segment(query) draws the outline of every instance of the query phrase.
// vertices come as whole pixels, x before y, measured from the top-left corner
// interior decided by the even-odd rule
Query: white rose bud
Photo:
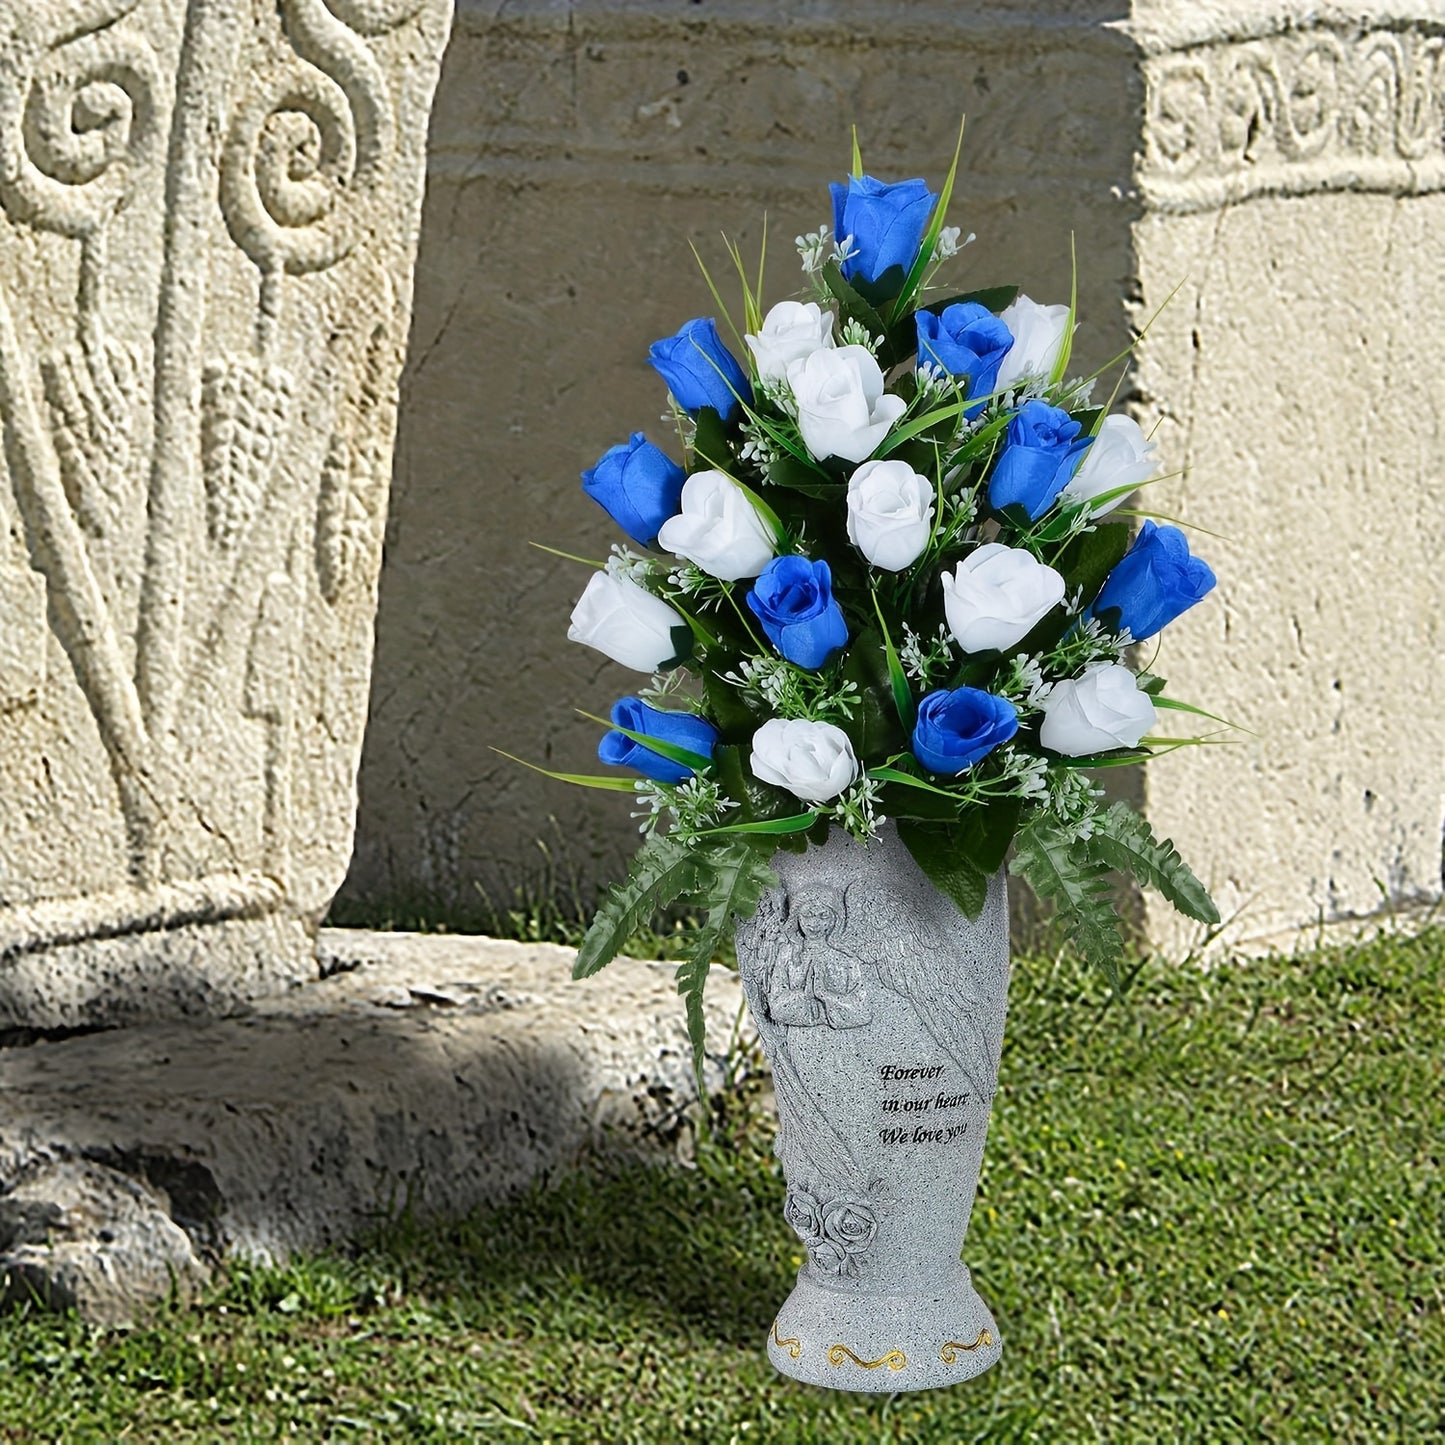
[[[994,542],[978,547],[950,573],[943,573],[944,608],[949,630],[964,652],[1002,651],[1021,641],[1044,616],[1064,599],[1065,578],[1025,550]]]
[[[1065,305],[1042,305],[1021,294],[999,316],[1015,339],[1013,345],[1001,363],[994,386],[995,391],[1006,390],[1029,378],[1049,378],[1058,360],[1069,324],[1069,307]]]
[[[797,403],[799,431],[811,454],[819,460],[836,456],[852,462],[863,462],[881,443],[894,423],[905,413],[907,405],[903,398],[884,394],[884,376],[876,360],[866,347],[853,345],[817,351],[788,365],[787,377]]]
[[[835,344],[832,332],[834,316],[813,302],[781,301],[770,309],[757,335],[749,334],[743,338],[753,355],[759,377],[766,380],[782,381],[787,378],[789,365],[821,349],[833,348]]]
[[[681,512],[664,523],[658,534],[659,547],[692,562],[709,575],[725,581],[756,577],[774,557],[775,545],[772,534],[740,486],[720,471],[704,470],[689,476],[681,492]]]
[[[591,647],[627,667],[649,674],[675,659],[687,648],[688,622],[676,610],[629,579],[608,571],[596,571],[572,612],[568,639]]]
[[[806,803],[820,803],[832,799],[845,790],[858,776],[859,766],[848,736],[837,726],[822,722],[773,718],[763,724],[753,736],[750,767],[756,778],[787,790]]]
[[[1062,492],[1060,499],[1065,502],[1087,502],[1103,494],[1125,487],[1133,489],[1157,475],[1159,465],[1154,454],[1154,445],[1147,439],[1136,421],[1127,415],[1114,414],[1105,417],[1096,435],[1084,455],[1082,463]],[[1117,507],[1128,496],[1126,491],[1091,509],[1091,516],[1102,516]]]
[[[895,573],[911,565],[922,553],[931,535],[934,512],[934,491],[932,483],[901,460],[883,459],[866,462],[850,478],[847,497],[847,527],[849,539],[872,565]]]
[[[1135,748],[1155,723],[1156,712],[1149,695],[1140,690],[1134,673],[1122,664],[1096,663],[1087,668],[1081,678],[1055,683],[1044,701],[1040,740],[1046,749],[1068,756],[1084,756],[1120,748]]]

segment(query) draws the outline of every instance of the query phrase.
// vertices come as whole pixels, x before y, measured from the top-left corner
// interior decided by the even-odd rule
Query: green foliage
[[[1170,840],[1158,842],[1146,821],[1124,802],[1116,802],[1096,818],[1092,835],[1084,846],[1091,857],[1119,871],[1129,873],[1140,883],[1156,890],[1179,911],[1194,920],[1211,925],[1220,922],[1217,909],[1205,888],[1188,867]]]
[[[1055,904],[1063,930],[1084,960],[1102,969],[1113,987],[1119,983],[1118,962],[1122,941],[1109,883],[1107,865],[1090,858],[1084,847],[1056,826],[1046,814],[1038,814],[1017,833],[1010,871],[1024,878],[1040,897]]]
[[[778,882],[769,865],[774,846],[774,839],[739,837],[710,847],[700,855],[707,863],[695,892],[697,904],[705,913],[686,959],[677,967],[676,978],[678,990],[685,1000],[686,1017],[699,1093],[703,1093],[703,1068],[705,1045],[704,990],[714,955],[730,940],[735,917],[749,917],[755,912],[764,892]]]
[[[970,919],[979,918],[987,898],[988,876],[964,849],[960,826],[955,824],[926,822],[901,818],[897,824],[899,836],[920,868],[933,884]]]
[[[707,865],[704,853],[671,836],[652,835],[633,858],[627,879],[611,888],[601,904],[579,948],[573,971],[574,978],[582,979],[599,971],[619,953],[631,935],[659,909],[697,888]]]

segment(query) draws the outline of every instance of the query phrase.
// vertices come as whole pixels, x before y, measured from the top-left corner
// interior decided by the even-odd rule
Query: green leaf
[[[1123,802],[1117,802],[1096,818],[1094,832],[1085,845],[1090,856],[1120,871],[1129,873],[1140,883],[1156,890],[1180,912],[1199,922],[1212,925],[1220,921],[1217,909],[1203,885],[1184,862],[1171,840],[1158,842],[1146,820]]]
[[[897,714],[905,735],[911,735],[915,719],[915,704],[906,674],[890,636],[876,590],[872,594],[873,605],[880,629],[891,689]]]
[[[843,724],[861,760],[889,757],[908,744],[897,714],[881,633],[870,627],[862,630],[850,642],[842,673],[842,680],[854,682],[861,702],[855,717]]]
[[[716,748],[714,754],[715,775],[726,796],[741,805],[740,822],[766,821],[794,815],[799,802],[792,794],[756,779],[747,767],[743,746],[723,745]]]
[[[605,790],[634,792],[637,779],[619,776],[572,774],[548,770],[493,746],[492,751],[535,772],[555,780],[575,785]]]
[[[714,407],[704,406],[695,413],[696,427],[692,443],[692,471],[713,469],[729,472],[734,464],[734,453],[729,442],[728,427]]]
[[[709,838],[730,835],[783,835],[804,832],[811,828],[821,815],[817,812],[811,811],[784,818],[720,826],[696,833],[694,837]]]
[[[957,831],[957,840],[963,852],[986,874],[992,874],[1001,866],[1016,833],[1023,803],[1016,795],[979,801],[967,810],[960,820]]]
[[[671,837],[653,835],[634,857],[626,880],[610,888],[581,943],[572,976],[578,980],[594,974],[614,958],[640,925],[660,908],[699,886],[702,853]]]
[[[957,805],[962,801],[957,795],[934,785],[910,773],[888,765],[870,767],[866,774],[871,778],[896,783],[952,800]]]
[[[1128,550],[1132,537],[1132,529],[1126,525],[1104,524],[1081,534],[1062,549],[1051,565],[1064,576],[1070,592],[1077,588],[1081,589],[1086,604],[1095,597],[1110,573]]]
[[[961,847],[957,828],[948,825],[900,819],[897,824],[899,836],[920,868],[940,892],[949,897],[967,918],[976,919],[980,916],[987,898],[989,875],[982,871]]]
[[[778,486],[795,491],[812,498],[841,502],[846,495],[847,483],[840,478],[836,478],[795,457],[786,455],[777,458],[768,466],[768,481]]]
[[[948,173],[923,238],[919,253],[899,294],[892,313],[895,322],[901,321],[911,309],[913,302],[924,283],[937,241],[946,221],[947,213],[955,183],[964,135],[965,119],[961,116],[957,142]]]
[[[838,260],[829,260],[824,266],[821,273],[825,284],[838,302],[840,325],[850,319],[855,320],[880,342],[887,342],[889,329],[878,312],[842,274]],[[891,359],[880,357],[880,363],[886,371]]]
[[[769,865],[773,846],[766,842],[739,839],[698,851],[700,868],[698,886],[693,890],[707,913],[693,941],[692,951],[676,971],[677,987],[685,1002],[687,1026],[700,1098],[703,1091],[703,1066],[705,1043],[704,990],[711,962],[720,943],[731,935],[735,916],[751,917],[766,890],[778,882]]]
[[[723,679],[716,670],[710,668],[704,676],[704,694],[710,718],[724,739],[730,742],[751,737],[759,725],[759,719],[745,701],[740,690]],[[716,749],[713,762],[717,763]]]
[[[1076,844],[1044,815],[1038,815],[1017,834],[1010,872],[1025,878],[1041,898],[1053,902],[1066,933],[1086,962],[1102,967],[1113,989],[1119,986],[1118,961],[1122,943],[1106,866],[1084,855]]]
[[[918,309],[938,315],[949,306],[972,303],[981,305],[990,311],[997,313],[1008,307],[1018,297],[1020,287],[1013,285],[991,287],[953,295],[932,302]]]

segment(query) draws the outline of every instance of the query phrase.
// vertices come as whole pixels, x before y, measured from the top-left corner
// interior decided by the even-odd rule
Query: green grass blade
[[[570,784],[602,790],[634,792],[637,780],[618,776],[573,774],[549,770],[493,746],[492,751],[535,772],[552,779]]]

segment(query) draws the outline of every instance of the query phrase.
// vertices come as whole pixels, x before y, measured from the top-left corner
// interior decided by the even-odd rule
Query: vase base
[[[938,1290],[906,1295],[862,1295],[827,1288],[801,1275],[774,1323],[768,1339],[768,1356],[778,1372],[806,1383],[855,1392],[887,1393],[934,1388],[960,1383],[981,1373],[999,1360],[1003,1348],[994,1318],[973,1289],[967,1268],[960,1266],[960,1273]]]

